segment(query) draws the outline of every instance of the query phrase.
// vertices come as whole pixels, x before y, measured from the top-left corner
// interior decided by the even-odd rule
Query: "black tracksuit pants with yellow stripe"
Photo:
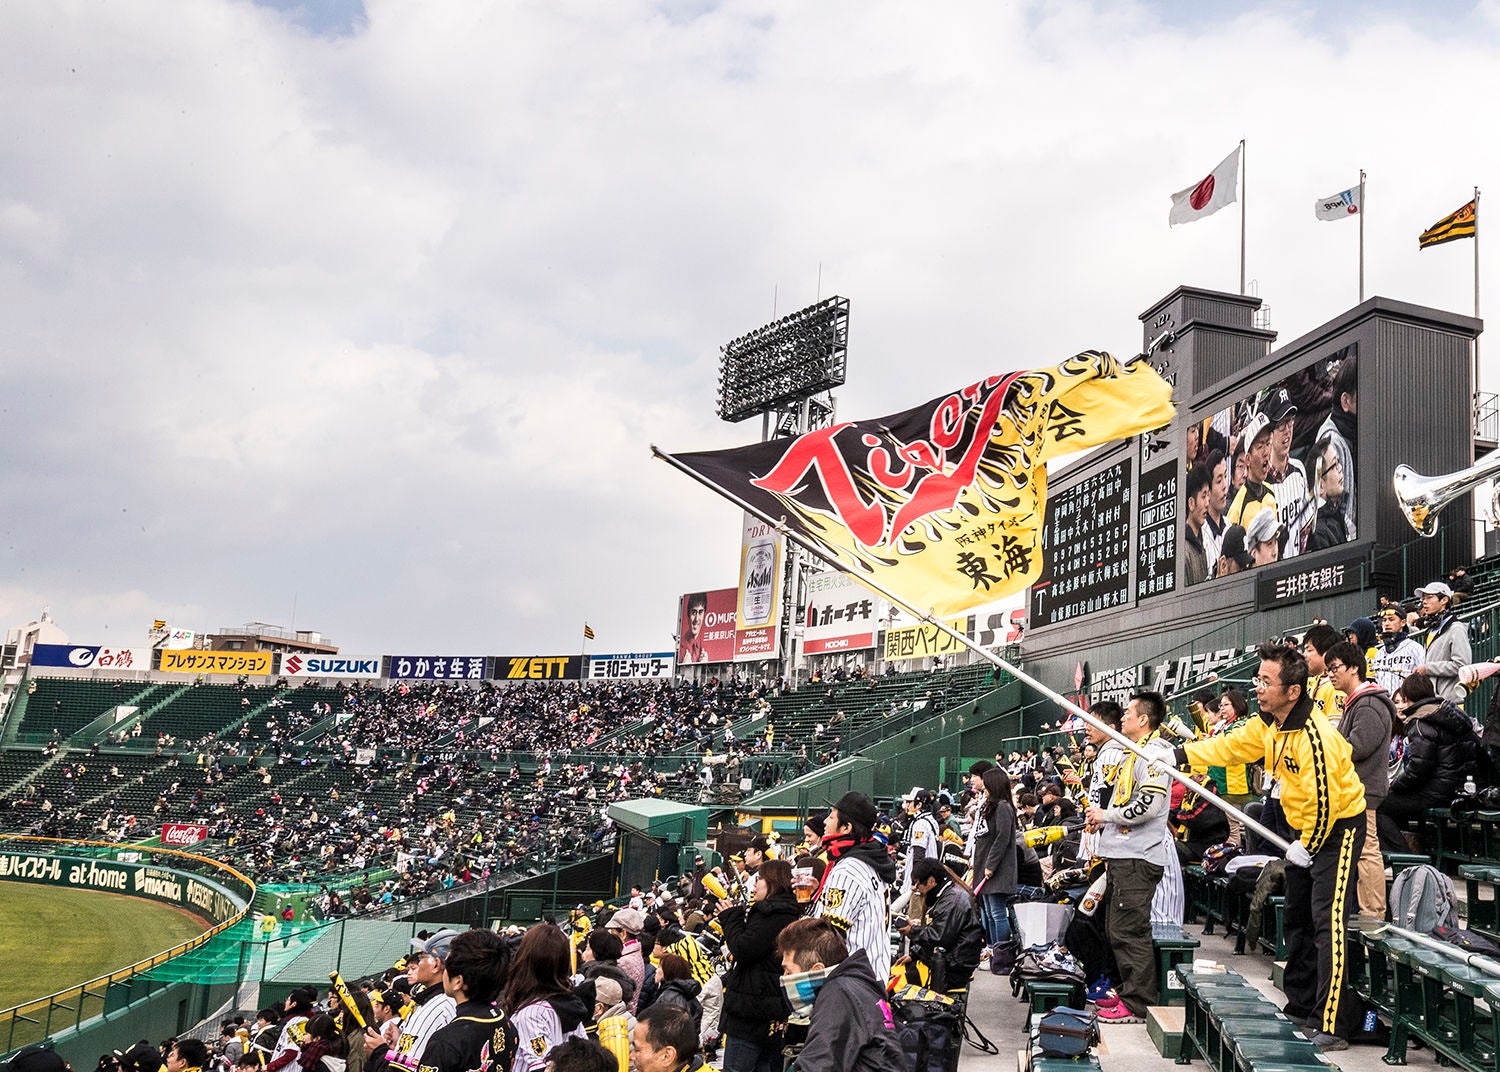
[[[1287,955],[1283,987],[1288,999],[1286,1011],[1297,1023],[1305,1022],[1314,1030],[1348,1039],[1360,1029],[1363,1009],[1351,986],[1347,919],[1358,911],[1357,868],[1365,835],[1366,821],[1363,815],[1336,821],[1308,869],[1287,866],[1284,920]]]

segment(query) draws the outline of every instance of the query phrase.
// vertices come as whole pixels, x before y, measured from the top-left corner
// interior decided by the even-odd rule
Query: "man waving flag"
[[[817,554],[853,575],[897,592],[910,605],[946,617],[1017,591],[1034,582],[1040,571],[1047,460],[1168,424],[1173,414],[1170,387],[1144,360],[1125,365],[1106,353],[1088,350],[1057,366],[993,376],[900,413],[872,420],[840,423],[790,440],[779,439],[728,450],[677,455],[657,454],[764,518],[781,522]]]

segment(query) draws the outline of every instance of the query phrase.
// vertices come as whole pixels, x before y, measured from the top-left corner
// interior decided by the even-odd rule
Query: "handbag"
[[[1076,1057],[1086,1053],[1098,1042],[1098,1024],[1094,1014],[1083,1010],[1059,1006],[1044,1014],[1039,1023],[1037,1043],[1044,1055],[1059,1057]]]

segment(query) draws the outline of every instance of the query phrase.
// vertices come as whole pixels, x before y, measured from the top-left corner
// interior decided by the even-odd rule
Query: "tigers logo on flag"
[[[867,578],[938,616],[951,616],[1018,591],[1035,581],[1041,570],[1047,460],[1168,424],[1173,415],[1170,386],[1144,361],[1125,365],[1107,353],[1090,350],[1054,367],[993,376],[909,410],[875,420],[842,423],[789,440],[773,440],[731,450],[674,455],[675,461],[797,533],[822,556],[858,578]]]

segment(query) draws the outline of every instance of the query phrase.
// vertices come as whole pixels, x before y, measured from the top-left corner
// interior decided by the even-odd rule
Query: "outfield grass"
[[[31,965],[28,969],[0,973],[0,1010],[55,993],[130,965],[199,935],[210,926],[186,911],[137,897],[24,883],[0,882],[0,964]]]

